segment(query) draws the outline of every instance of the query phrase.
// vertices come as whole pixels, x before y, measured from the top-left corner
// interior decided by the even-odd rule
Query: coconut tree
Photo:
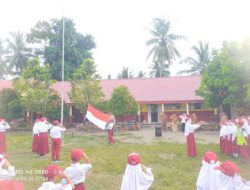
[[[186,73],[190,75],[201,75],[204,71],[211,59],[211,53],[209,47],[209,43],[202,43],[200,40],[199,42],[199,46],[193,46],[192,49],[195,53],[196,57],[195,58],[191,57],[187,57],[182,61],[179,63],[185,63],[190,65],[191,67],[190,69],[186,70],[184,70],[177,73],[180,74]]]
[[[158,62],[153,62],[155,63],[151,64],[150,69],[151,69],[150,74],[151,77],[156,78],[162,77],[166,77],[170,75],[170,72],[168,70],[168,66],[165,62],[162,67]]]
[[[118,74],[117,78],[120,79],[125,79],[134,78],[133,73],[132,71],[128,71],[130,70],[126,67],[123,67],[122,71],[120,71],[122,72]]]
[[[5,74],[7,74],[6,71],[6,67],[7,67],[5,58],[6,52],[6,51],[2,44],[2,42],[0,39],[0,79],[4,79]]]
[[[178,57],[180,57],[180,53],[176,47],[175,41],[180,39],[184,39],[184,37],[180,35],[172,34],[170,30],[171,22],[163,18],[155,18],[153,21],[153,27],[150,31],[152,35],[152,38],[147,41],[146,45],[151,47],[151,49],[148,54],[147,59],[150,57],[153,57],[153,63],[155,63],[159,64],[160,70],[160,77],[164,76],[163,75],[163,70],[165,62],[169,66],[172,62],[174,60]]]
[[[20,32],[16,32],[14,33],[10,33],[10,38],[6,39],[8,52],[7,59],[9,70],[9,72],[14,74],[17,75],[21,75],[22,72],[24,68],[25,68],[29,58],[31,57],[31,48],[28,48],[27,46],[25,34],[24,34]]]

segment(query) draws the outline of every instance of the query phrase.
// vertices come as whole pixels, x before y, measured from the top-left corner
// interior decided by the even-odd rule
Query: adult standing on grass
[[[187,117],[186,113],[184,113],[178,117],[181,119],[181,126],[182,132],[185,132],[185,126]]]
[[[179,123],[178,118],[176,114],[173,114],[170,118],[172,122],[172,131],[174,132],[178,132],[178,123],[179,125],[178,121]]]
[[[147,167],[142,164],[141,165],[141,160],[139,154],[135,153],[131,153],[133,154],[129,154],[127,159],[128,159],[126,168],[125,173],[123,176],[121,187],[121,189],[119,190],[148,190],[152,184],[154,180],[154,177],[152,173],[151,168]]]
[[[217,156],[214,152],[208,151],[204,153],[202,161],[202,166],[199,173],[196,184],[197,187],[196,190],[215,190],[217,189],[216,184],[216,171],[214,168],[218,166],[219,166],[220,163],[219,162]]]
[[[6,140],[6,135],[5,133],[7,129],[10,129],[10,127],[8,123],[3,119],[1,117],[0,122],[0,154],[5,153],[7,149]]]
[[[193,114],[192,114],[190,119],[187,120],[185,128],[185,132],[184,134],[187,138],[187,155],[191,157],[195,157],[197,155],[196,146],[194,135],[195,129],[197,129],[202,125],[200,124],[204,124],[204,121],[199,121],[201,122],[197,123],[197,117],[195,113]]]
[[[43,175],[45,179],[45,181],[42,185],[42,186],[37,189],[39,190],[72,190],[73,188],[73,184],[72,182],[66,174],[64,173],[62,168],[60,168],[56,165],[50,165],[46,167],[45,168],[43,172],[44,173]],[[63,179],[67,181],[66,182],[65,184],[59,183],[55,183],[56,179],[58,176]]]
[[[61,124],[58,120],[56,120],[53,122],[53,126],[50,130],[51,142],[52,149],[51,147],[51,157],[52,161],[58,162],[59,160],[60,162],[60,158],[61,144],[62,132],[66,131],[66,128],[63,126]]]
[[[87,156],[82,149],[73,149],[71,153],[71,159],[72,163],[71,166],[70,166],[65,169],[65,173],[72,181],[74,188],[73,190],[85,190],[87,189],[84,184],[86,176],[86,174],[92,167],[92,166]],[[85,164],[80,164],[80,161],[83,160],[87,163]]]

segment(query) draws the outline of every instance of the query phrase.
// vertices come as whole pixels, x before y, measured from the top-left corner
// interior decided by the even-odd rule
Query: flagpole
[[[64,37],[65,33],[65,26],[64,9],[64,0],[63,1],[63,12],[62,23],[63,21],[62,26],[62,68],[61,89],[61,118],[60,120],[63,127],[64,113],[64,91],[63,93],[64,87],[64,45],[65,41]],[[62,143],[64,143],[64,134],[62,131]]]

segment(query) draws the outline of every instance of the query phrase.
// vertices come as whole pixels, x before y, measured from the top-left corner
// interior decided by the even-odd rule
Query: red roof
[[[12,81],[8,80],[4,80],[0,79],[0,91],[4,89],[12,89],[13,88],[12,85]]]
[[[137,102],[148,104],[152,103],[156,104],[165,103],[183,103],[202,102],[203,98],[199,96],[196,96],[195,92],[199,87],[201,80],[201,76],[179,76],[175,77],[158,78],[136,79],[121,79],[105,80],[101,80],[100,85],[102,87],[104,95],[105,95],[105,99],[110,99],[113,89],[121,85],[127,86],[130,92]],[[53,89],[57,91],[59,96],[61,97],[62,88],[63,90],[64,99],[65,103],[72,103],[69,96],[69,93],[71,89],[71,86],[69,82],[58,82],[51,86]],[[12,81],[4,80],[0,80],[0,90],[7,88],[12,88]]]
[[[175,77],[158,78],[136,79],[128,79],[106,80],[101,80],[101,86],[105,95],[105,99],[110,99],[113,89],[121,85],[127,86],[130,92],[137,102],[144,103],[177,103],[184,102],[188,103],[195,102],[202,102],[203,98],[199,96],[196,96],[195,92],[199,87],[201,80],[201,76],[179,76]]]

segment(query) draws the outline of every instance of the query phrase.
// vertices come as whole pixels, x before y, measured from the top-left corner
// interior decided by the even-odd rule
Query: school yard
[[[57,164],[62,167],[67,167],[70,163],[70,153],[73,148],[83,148],[91,161],[93,166],[92,171],[86,176],[86,185],[88,190],[119,190],[123,174],[126,166],[127,157],[128,153],[137,152],[141,155],[143,164],[151,167],[154,174],[155,180],[150,190],[194,190],[197,177],[201,164],[202,154],[208,150],[214,151],[219,157],[221,161],[230,160],[235,161],[241,169],[241,175],[246,179],[250,180],[250,166],[242,164],[240,159],[235,159],[221,154],[218,147],[219,137],[218,131],[201,131],[195,134],[197,144],[198,154],[196,158],[191,158],[186,156],[186,149],[185,138],[181,132],[176,133],[168,132],[162,132],[162,137],[155,137],[155,130],[152,126],[138,131],[128,131],[122,132],[116,131],[114,135],[116,143],[113,145],[108,144],[106,132],[92,132],[69,130],[65,133],[64,143],[61,154],[61,161]],[[31,152],[32,137],[31,132],[7,132],[7,139],[9,158],[10,162],[15,166],[17,173],[17,179],[24,181],[26,190],[35,190],[42,184],[43,178],[41,173],[44,166],[51,164],[50,156],[41,158]]]

